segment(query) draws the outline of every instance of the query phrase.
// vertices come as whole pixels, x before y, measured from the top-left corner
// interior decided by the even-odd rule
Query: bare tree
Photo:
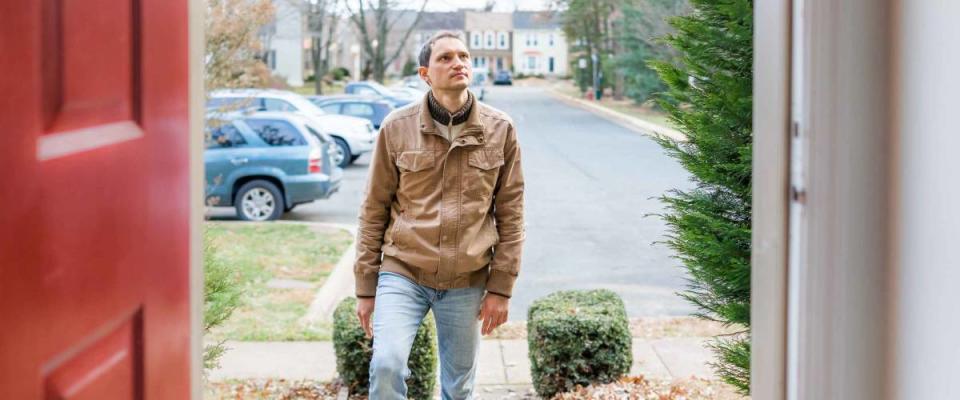
[[[387,66],[393,62],[402,54],[409,36],[417,27],[429,0],[424,0],[420,8],[416,11],[399,9],[395,1],[385,0],[366,0],[356,0],[356,11],[350,6],[351,0],[346,0],[345,4],[351,19],[360,36],[360,43],[374,79],[383,83]],[[409,12],[416,12],[416,16],[412,24],[406,27],[401,39],[395,44],[392,53],[388,56],[391,45],[388,40],[390,34],[404,15]]]
[[[273,20],[274,8],[270,0],[207,0],[207,12],[205,38],[205,84],[208,89],[247,87],[262,87],[268,85],[270,78],[270,71],[262,61],[263,46],[261,42],[262,29]]]
[[[306,20],[307,33],[310,38],[310,50],[311,62],[314,68],[315,88],[315,94],[322,94],[323,80],[330,68],[330,47],[336,32],[339,19],[337,11],[339,0],[304,0],[303,9]]]

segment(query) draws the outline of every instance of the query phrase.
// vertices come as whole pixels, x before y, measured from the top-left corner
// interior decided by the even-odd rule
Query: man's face
[[[418,71],[421,77],[435,90],[463,90],[468,87],[472,77],[471,62],[469,51],[461,40],[454,38],[443,38],[436,41],[433,46],[428,67],[419,67]]]

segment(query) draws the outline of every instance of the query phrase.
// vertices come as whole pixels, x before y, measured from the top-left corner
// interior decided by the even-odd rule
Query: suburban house
[[[428,39],[439,31],[450,31],[460,34],[467,43],[473,57],[473,68],[492,74],[501,69],[529,75],[564,76],[568,74],[568,46],[561,27],[559,14],[547,11],[486,12],[462,9],[448,12],[424,12],[404,44],[401,53],[386,69],[387,76],[400,76],[407,61],[417,62],[420,49]],[[310,63],[309,34],[305,29],[304,13],[286,0],[275,0],[276,21],[264,29],[263,38],[267,50],[265,60],[267,64],[276,75],[284,77],[290,86],[302,86],[305,78],[315,67]],[[342,17],[337,23],[335,37],[329,53],[331,70],[340,67],[349,69],[351,78],[358,79],[366,63],[361,36],[349,17]],[[396,21],[387,36],[388,58],[395,51],[408,29],[416,21],[417,13],[411,10],[390,11],[389,21]]]
[[[568,64],[568,49],[564,33],[561,28],[561,22],[559,13],[544,11],[518,11],[513,13],[513,48],[514,72],[526,74],[542,74],[548,76],[567,76]]]
[[[465,30],[467,34],[468,46],[473,58],[473,68],[478,69],[484,69],[491,73],[500,70],[510,70],[513,64],[512,40],[513,22],[512,13],[467,11],[464,20]]]
[[[275,75],[285,78],[287,83],[292,86],[302,86],[304,82],[304,72],[306,59],[304,49],[305,29],[301,9],[294,3],[284,0],[274,0],[275,12],[275,22],[265,27],[261,35],[266,51],[265,62]]]
[[[452,12],[424,12],[418,25],[412,36],[412,40],[407,41],[411,59],[417,61],[420,50],[425,43],[435,34],[442,31],[450,31],[458,34],[466,40],[465,23],[464,25],[465,13],[463,10]]]

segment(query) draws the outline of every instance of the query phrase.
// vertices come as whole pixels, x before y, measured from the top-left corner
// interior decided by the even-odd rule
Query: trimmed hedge
[[[337,361],[337,370],[344,384],[348,386],[351,394],[367,394],[369,390],[369,369],[373,351],[372,339],[367,339],[356,315],[356,298],[350,297],[343,300],[335,309],[334,316],[333,339]],[[438,360],[435,323],[431,311],[424,320],[416,335],[408,362],[411,375],[406,381],[408,388],[408,398],[418,400],[432,399],[437,379],[436,373]]]
[[[578,385],[586,386],[593,383],[608,383],[616,380],[628,373],[632,363],[632,341],[625,307],[620,297],[610,290],[593,290],[589,291],[559,291],[535,301],[528,310],[528,342],[533,384],[538,394],[545,398],[552,398],[555,394],[572,390]]]

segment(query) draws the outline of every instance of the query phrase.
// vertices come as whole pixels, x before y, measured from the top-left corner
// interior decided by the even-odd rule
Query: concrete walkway
[[[221,359],[221,368],[210,372],[209,378],[214,381],[231,379],[270,378],[282,378],[290,380],[307,379],[325,381],[336,379],[336,360],[332,342],[227,342],[228,350]],[[712,353],[703,346],[707,338],[686,338],[640,339],[634,338],[633,343],[634,361],[629,375],[643,375],[650,378],[667,379],[697,377],[711,379],[715,376],[707,364],[712,358]],[[481,340],[477,383],[481,391],[503,390],[525,393],[531,385],[530,364],[526,340]]]

